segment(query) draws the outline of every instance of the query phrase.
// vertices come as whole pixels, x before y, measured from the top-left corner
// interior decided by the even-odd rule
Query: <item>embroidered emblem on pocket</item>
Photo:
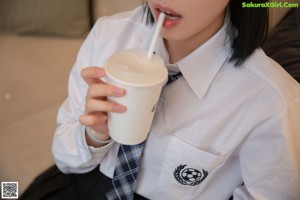
[[[180,183],[183,185],[187,185],[194,186],[199,184],[208,176],[208,172],[203,169],[201,173],[199,170],[192,168],[186,168],[186,165],[179,165],[175,170],[173,174],[175,179]]]

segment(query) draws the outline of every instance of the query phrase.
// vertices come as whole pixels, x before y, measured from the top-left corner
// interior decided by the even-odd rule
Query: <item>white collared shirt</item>
[[[136,192],[144,197],[156,200],[193,199],[222,200],[227,199],[233,194],[235,199],[299,199],[300,177],[300,85],[286,73],[280,66],[258,49],[238,68],[228,61],[230,51],[226,36],[227,23],[209,40],[189,55],[174,65],[167,65],[171,71],[181,71],[183,76],[176,81],[164,87],[158,104],[152,127],[146,142],[138,176]],[[88,86],[80,77],[81,69],[90,66],[103,66],[108,57],[117,50],[132,48],[147,49],[154,29],[142,21],[142,8],[133,11],[103,18],[98,21],[82,46],[75,64],[70,74],[68,97],[61,107],[57,119],[58,125],[53,142],[53,153],[58,166],[64,173],[83,173],[92,170],[100,163],[100,171],[112,178],[119,144],[113,142],[101,148],[87,146],[84,134],[84,128],[77,120],[84,112],[86,94]],[[168,57],[161,39],[156,51],[168,64]]]

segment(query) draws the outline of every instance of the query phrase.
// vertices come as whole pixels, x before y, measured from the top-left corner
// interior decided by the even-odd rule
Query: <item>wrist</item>
[[[107,144],[111,142],[112,140],[108,135],[108,137],[100,133],[98,133],[94,131],[88,127],[85,127],[85,132],[90,139],[97,144]]]

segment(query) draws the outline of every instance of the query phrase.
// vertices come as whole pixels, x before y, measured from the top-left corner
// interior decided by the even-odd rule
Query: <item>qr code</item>
[[[18,182],[2,182],[2,186],[1,188],[2,190],[1,195],[2,199],[17,199],[18,197]]]

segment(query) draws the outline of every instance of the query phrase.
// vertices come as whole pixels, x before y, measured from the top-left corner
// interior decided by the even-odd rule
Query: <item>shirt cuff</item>
[[[95,162],[98,162],[102,160],[106,155],[113,145],[114,143],[114,141],[111,142],[107,144],[102,147],[98,148],[92,147],[94,146],[89,146],[86,141],[85,130],[85,126],[81,125],[80,124],[81,128],[79,129],[79,133],[78,135],[79,137],[77,141],[79,142],[79,146],[83,147],[82,148],[82,152],[80,154],[88,160],[92,158],[98,160]]]

